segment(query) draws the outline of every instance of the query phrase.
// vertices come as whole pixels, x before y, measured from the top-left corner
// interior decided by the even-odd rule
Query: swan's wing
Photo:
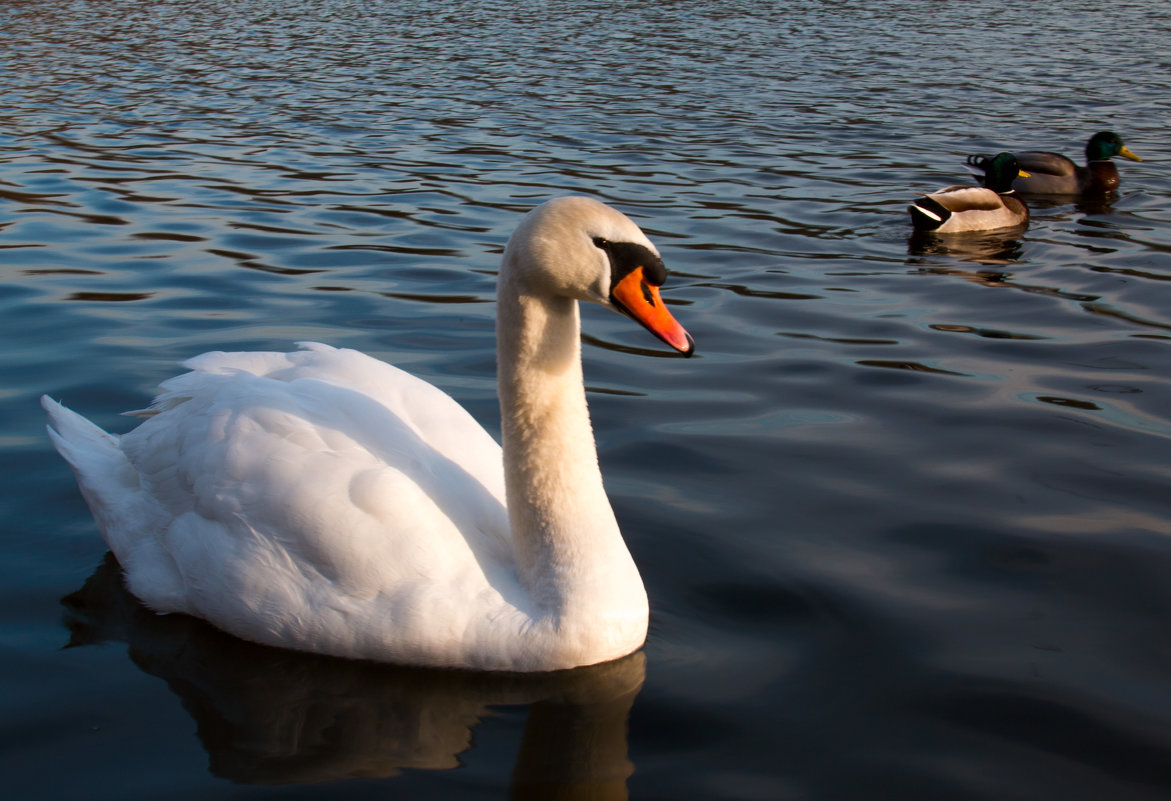
[[[293,354],[206,354],[187,363],[191,371],[165,383],[152,416],[120,439],[121,452],[135,473],[136,487],[99,487],[93,491],[120,491],[151,512],[129,519],[107,516],[103,531],[125,569],[131,590],[156,610],[193,612],[247,639],[278,644],[308,643],[314,651],[327,642],[332,653],[360,652],[359,639],[385,637],[385,630],[346,631],[356,604],[374,604],[401,644],[442,635],[447,625],[455,638],[467,619],[491,604],[523,606],[511,577],[500,448],[466,411],[436,387],[359,353],[315,346]],[[164,568],[176,577],[166,583],[156,580]],[[125,503],[116,498],[101,500],[107,507]]]

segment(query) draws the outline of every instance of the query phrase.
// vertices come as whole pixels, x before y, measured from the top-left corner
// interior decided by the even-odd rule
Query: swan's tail
[[[185,584],[173,560],[160,544],[157,536],[165,530],[169,516],[144,488],[137,469],[122,449],[120,438],[106,432],[85,418],[45,396],[40,400],[49,418],[48,432],[55,447],[73,468],[81,491],[106,542],[125,571],[129,589],[155,611],[188,611],[185,605]]]
[[[137,474],[120,448],[118,438],[106,432],[82,416],[44,395],[40,401],[49,418],[48,433],[56,449],[73,468],[81,491],[103,535],[116,554],[122,549],[110,537],[116,529],[122,506],[137,494],[138,484]]]
[[[118,446],[117,438],[109,434],[82,416],[46,396],[41,396],[41,404],[49,418],[48,433],[55,447],[77,472],[88,474],[99,468],[125,464],[125,458]]]

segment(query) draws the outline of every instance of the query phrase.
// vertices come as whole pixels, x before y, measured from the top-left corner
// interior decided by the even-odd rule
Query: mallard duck
[[[1117,133],[1103,130],[1090,138],[1085,149],[1087,166],[1080,166],[1067,157],[1053,152],[1027,151],[1014,153],[1021,169],[1031,174],[1027,177],[1017,177],[1012,187],[1018,191],[1035,194],[1060,194],[1103,195],[1116,191],[1120,183],[1120,175],[1112,157],[1119,156],[1136,161],[1143,160],[1126,147]],[[967,164],[983,170],[984,156],[968,156]]]
[[[1012,189],[1012,182],[1016,177],[1029,175],[1019,167],[1016,157],[1009,153],[1000,153],[994,157],[982,159],[980,166],[985,170],[985,186],[951,186],[924,196],[907,207],[916,230],[948,233],[986,230],[1019,226],[1027,223],[1029,218],[1028,208]]]
[[[193,614],[247,641],[337,656],[423,666],[534,672],[569,668],[620,658],[643,645],[648,625],[647,595],[604,490],[583,387],[578,301],[592,301],[630,316],[676,350],[690,356],[694,344],[658,294],[667,274],[654,245],[627,216],[591,198],[570,197],[549,201],[523,218],[504,251],[497,292],[497,360],[503,448],[451,397],[419,378],[356,351],[306,343],[295,353],[207,353],[185,363],[191,371],[166,382],[142,425],[117,437],[45,397],[53,443],[71,465],[105,539],[125,572],[128,589],[154,611]]]

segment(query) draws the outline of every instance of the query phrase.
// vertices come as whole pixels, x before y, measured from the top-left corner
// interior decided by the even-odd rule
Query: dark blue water
[[[147,798],[1166,799],[1171,792],[1171,178],[1167,170],[1171,13],[1162,3],[939,4],[904,0],[862,3],[288,2],[13,2],[0,5],[0,454],[4,478],[0,548],[0,783],[7,798]],[[652,600],[651,637],[642,653],[614,665],[548,677],[476,676],[341,662],[248,646],[192,620],[149,615],[125,594],[66,465],[51,451],[36,398],[45,391],[119,432],[183,358],[211,349],[283,349],[308,338],[361,349],[438,383],[496,432],[492,296],[501,247],[522,213],[544,199],[569,192],[596,195],[633,216],[658,244],[673,275],[663,294],[698,342],[696,359],[669,358],[646,334],[600,308],[585,310],[585,371],[606,485]],[[904,206],[915,194],[964,180],[963,155],[1021,147],[1079,152],[1090,133],[1115,128],[1144,163],[1121,162],[1122,193],[1110,203],[1036,202],[1027,232],[913,242]]]

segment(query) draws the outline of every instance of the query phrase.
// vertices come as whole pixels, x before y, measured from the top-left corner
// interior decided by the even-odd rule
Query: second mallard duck
[[[1120,183],[1120,176],[1112,157],[1118,156],[1137,161],[1143,160],[1127,148],[1118,134],[1110,131],[1102,131],[1092,136],[1085,148],[1087,166],[1080,166],[1068,157],[1053,152],[1037,151],[1026,151],[1014,153],[1022,170],[1029,172],[1029,177],[1016,179],[1012,187],[1019,191],[1034,194],[1071,194],[1091,196],[1102,196],[1116,191]],[[969,156],[966,163],[981,170],[985,156]]]
[[[914,227],[919,230],[945,233],[979,231],[1020,226],[1028,223],[1029,210],[1013,189],[1013,180],[1021,176],[1028,177],[1012,153],[1000,153],[993,158],[984,157],[978,166],[985,171],[984,186],[951,186],[924,196],[907,207]]]

